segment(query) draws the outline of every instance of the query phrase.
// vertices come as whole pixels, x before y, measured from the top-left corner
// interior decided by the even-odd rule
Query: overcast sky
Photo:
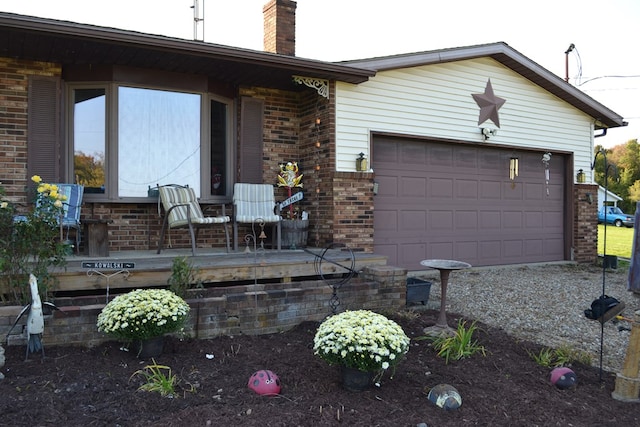
[[[327,61],[347,60],[497,42],[504,42],[560,77],[565,78],[565,52],[572,43],[577,47],[569,55],[569,82],[626,119],[630,126],[610,130],[605,137],[596,139],[596,143],[609,147],[640,137],[640,37],[637,32],[640,21],[640,0],[541,0],[528,2],[513,0],[450,0],[446,1],[412,0],[298,0],[296,14],[296,56]],[[190,39],[194,37],[194,0],[0,0],[0,11],[10,12]],[[198,0],[204,7],[204,37],[206,42],[259,50],[263,49],[263,32],[262,9],[267,0]]]

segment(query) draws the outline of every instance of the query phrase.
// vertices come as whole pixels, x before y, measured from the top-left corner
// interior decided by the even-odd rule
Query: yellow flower
[[[42,179],[39,175],[35,175],[31,177],[31,180],[35,183],[39,183],[43,180]]]
[[[4,209],[7,208],[8,204],[8,202],[4,201],[0,203],[0,208]]]
[[[61,208],[63,206],[61,200],[57,200],[54,202],[54,206],[58,208]]]

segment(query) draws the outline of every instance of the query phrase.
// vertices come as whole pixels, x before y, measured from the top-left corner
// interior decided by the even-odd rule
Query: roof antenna
[[[204,0],[194,0],[194,4],[190,7],[194,10],[194,33],[193,38],[197,41],[204,41]],[[202,24],[201,32],[200,30],[200,24]]]
[[[575,48],[575,46],[572,42],[565,52],[565,81],[569,83],[569,68],[568,61],[569,53],[573,51]]]

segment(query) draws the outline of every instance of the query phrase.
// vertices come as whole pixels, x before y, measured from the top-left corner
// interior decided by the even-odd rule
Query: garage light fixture
[[[480,128],[484,140],[488,140],[491,137],[496,136],[498,131],[497,129],[485,128]]]
[[[512,181],[519,175],[519,158],[517,157],[512,157],[510,158],[509,167],[509,176]]]

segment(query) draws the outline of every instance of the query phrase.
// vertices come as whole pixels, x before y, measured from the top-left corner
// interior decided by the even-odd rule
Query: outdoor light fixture
[[[584,169],[579,169],[577,174],[576,179],[578,183],[585,183],[586,179],[586,175],[583,170]]]
[[[497,129],[483,128],[481,128],[481,132],[484,139],[484,140],[488,140],[489,138],[497,135]]]
[[[515,157],[511,157],[510,159],[509,166],[509,176],[512,181],[519,175],[519,158]]]
[[[362,154],[362,151],[356,159],[356,170],[359,171],[366,171],[367,169],[367,161],[363,152]]]

